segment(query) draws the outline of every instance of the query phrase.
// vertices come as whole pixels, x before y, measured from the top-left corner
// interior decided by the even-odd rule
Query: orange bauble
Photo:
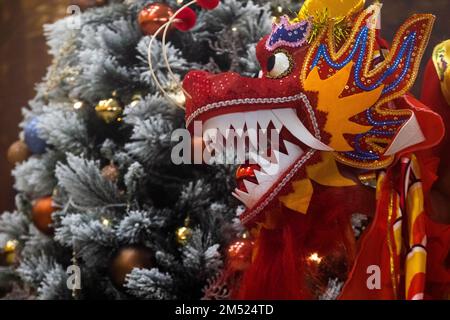
[[[159,3],[151,3],[142,9],[139,14],[138,19],[139,24],[142,31],[145,35],[154,35],[159,28],[168,21],[172,17],[174,13],[173,9],[169,6],[165,4]],[[168,31],[168,34],[174,28],[171,26]],[[162,33],[159,34],[162,36]]]
[[[8,161],[12,164],[14,164],[22,162],[28,158],[30,154],[30,151],[28,147],[24,141],[18,140],[11,145],[8,150],[7,157]]]
[[[36,200],[33,206],[32,211],[32,219],[34,224],[38,230],[47,235],[52,235],[54,230],[51,225],[53,222],[52,217],[52,213],[56,210],[53,204],[52,197],[47,197],[41,198]]]

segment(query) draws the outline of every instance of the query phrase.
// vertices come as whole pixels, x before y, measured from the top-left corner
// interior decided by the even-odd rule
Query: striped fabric
[[[426,248],[427,242],[425,225],[424,200],[420,168],[417,158],[413,155],[402,158],[400,162],[401,170],[401,177],[399,185],[397,189],[391,191],[392,211],[391,217],[388,223],[390,230],[387,241],[390,248],[391,259],[392,263],[391,268],[393,287],[396,292],[396,297],[403,297],[407,300],[422,300],[424,296],[427,254]],[[400,275],[404,273],[404,294],[400,290]],[[391,234],[393,238],[392,244],[389,240]]]
[[[413,154],[409,160],[405,182],[406,204],[406,210],[408,218],[408,225],[407,232],[408,238],[407,245],[408,243],[405,267],[405,296],[407,300],[421,300],[424,296],[426,267],[427,253],[426,248],[427,240],[425,224],[424,201],[420,169],[417,159]]]
[[[389,250],[390,260],[390,271],[392,286],[394,292],[394,296],[398,299],[415,300],[422,300],[424,296],[427,254],[426,248],[427,240],[425,225],[424,201],[424,197],[421,179],[420,167],[417,158],[413,155],[402,158],[400,162],[400,180],[398,185],[390,190],[390,199],[387,224],[388,230],[386,242]],[[378,175],[377,186],[377,199],[379,199],[382,188],[386,175],[385,171],[380,171]]]

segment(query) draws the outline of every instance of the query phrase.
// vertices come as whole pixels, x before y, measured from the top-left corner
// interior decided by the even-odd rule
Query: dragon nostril
[[[271,55],[273,56],[270,56],[267,62],[267,70],[268,72],[272,71],[275,65],[276,59],[275,55]]]
[[[253,78],[261,78],[262,76],[262,71],[257,71],[259,72],[254,73]]]

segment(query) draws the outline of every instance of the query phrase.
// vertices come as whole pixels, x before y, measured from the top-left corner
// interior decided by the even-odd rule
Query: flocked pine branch
[[[83,159],[68,153],[67,160],[67,164],[58,164],[55,171],[60,185],[62,187],[70,193],[71,201],[76,205],[86,207],[96,207],[121,204],[121,198],[118,190],[116,186],[102,176],[98,165],[95,161]]]

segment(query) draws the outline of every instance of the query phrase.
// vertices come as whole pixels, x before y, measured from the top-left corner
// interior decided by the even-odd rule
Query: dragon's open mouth
[[[236,172],[237,187],[233,193],[248,209],[241,217],[244,223],[253,219],[269,205],[292,179],[299,170],[314,153],[316,149],[324,149],[328,147],[320,141],[320,132],[316,120],[306,96],[302,95],[300,102],[305,109],[314,132],[314,134],[309,131],[300,119],[297,113],[298,106],[294,107],[284,107],[277,109],[271,105],[271,109],[243,112],[228,113],[211,117],[206,120],[203,126],[203,131],[206,148],[212,150],[218,144],[227,152],[233,152],[236,156],[237,140],[242,139],[245,150],[245,158]],[[264,138],[264,142],[260,141]]]

